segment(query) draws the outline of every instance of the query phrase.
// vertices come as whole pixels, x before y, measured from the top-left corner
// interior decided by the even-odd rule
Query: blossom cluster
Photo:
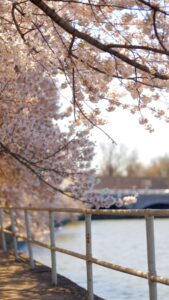
[[[137,202],[137,200],[136,196],[132,195],[124,196],[117,195],[113,190],[105,188],[106,189],[96,190],[90,191],[85,194],[84,198],[87,202],[91,204],[91,206],[97,208],[95,209],[104,208],[109,208],[114,205],[117,207],[122,207],[127,206],[133,204]]]
[[[8,99],[11,92],[15,95],[13,87],[18,76],[30,68],[36,69],[40,67],[40,73],[44,72],[53,78],[61,75],[64,79],[61,85],[61,89],[69,87],[73,90],[68,100],[74,104],[75,119],[78,123],[80,119],[87,123],[100,125],[105,123],[103,116],[97,111],[97,104],[104,100],[105,111],[113,112],[119,106],[138,115],[138,120],[149,132],[153,131],[147,110],[155,117],[168,120],[165,103],[161,100],[169,88],[168,82],[169,78],[168,67],[168,45],[169,11],[165,1],[156,0],[151,3],[144,1],[129,0],[105,1],[69,1],[69,5],[65,5],[65,1],[29,0],[25,1],[19,0],[16,3],[12,0],[5,0],[0,2],[0,17],[2,32],[0,33],[1,56],[3,62],[1,70],[3,76],[1,76],[2,89]],[[32,79],[30,75],[29,84],[27,80],[27,89],[22,89],[22,94],[33,88]],[[123,101],[121,101],[121,90],[123,90]],[[132,99],[131,103],[127,102],[128,96]],[[90,106],[95,111],[87,111]]]

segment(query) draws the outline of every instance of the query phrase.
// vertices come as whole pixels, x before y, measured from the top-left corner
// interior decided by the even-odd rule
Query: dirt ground
[[[36,268],[33,270],[30,269],[29,263],[27,258],[23,257],[16,261],[14,255],[11,253],[6,254],[0,251],[0,300],[25,300],[29,299],[34,300],[83,300],[87,299],[87,294],[86,290],[80,287],[76,284],[68,279],[60,275],[58,277],[58,286],[52,286],[51,281],[51,269],[36,262]],[[95,295],[94,300],[104,300],[96,296]]]

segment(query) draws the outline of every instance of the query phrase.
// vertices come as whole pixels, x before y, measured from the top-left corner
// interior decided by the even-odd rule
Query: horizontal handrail
[[[154,216],[169,217],[169,210],[156,209],[140,209],[142,210],[134,209],[120,209],[116,210],[108,209],[88,209],[66,208],[53,208],[21,207],[0,206],[0,231],[2,235],[3,245],[4,243],[4,234],[10,234],[13,238],[16,259],[18,255],[16,244],[16,239],[21,239],[28,242],[31,267],[34,267],[33,256],[31,247],[33,244],[51,250],[52,268],[52,282],[57,284],[56,267],[56,260],[55,253],[58,252],[78,258],[86,261],[87,267],[88,298],[89,300],[93,300],[93,285],[92,264],[100,265],[100,266],[131,275],[147,279],[149,282],[150,300],[157,300],[156,282],[157,283],[169,285],[169,278],[156,275],[155,266],[154,232],[153,221]],[[147,245],[151,245],[147,247],[148,254],[148,272],[122,266],[94,258],[92,255],[91,246],[91,215],[101,215],[124,216],[140,216],[145,217],[147,229],[147,240]],[[86,255],[55,246],[54,235],[54,222],[53,213],[55,212],[74,213],[83,214],[87,217],[85,219],[86,225]],[[29,211],[43,211],[49,213],[50,240],[50,244],[38,241],[31,237],[31,231],[29,221]],[[17,233],[15,228],[14,215],[14,210],[23,210],[26,216],[25,223],[26,221],[27,237]],[[2,211],[10,211],[10,213],[12,224],[12,231],[3,227],[2,216]],[[4,250],[5,252],[6,245],[4,245]]]
[[[133,194],[142,195],[168,195],[169,193],[169,189],[144,189],[133,188],[127,189],[121,189],[117,188],[115,189],[111,189],[107,188],[109,189],[105,189],[105,193],[108,194],[115,195],[119,194],[120,195],[129,195]],[[98,193],[100,193],[100,189],[95,189],[91,191],[93,192]],[[90,193],[90,192],[88,193],[89,195]],[[103,188],[102,191],[104,190]]]
[[[0,206],[0,209],[5,210],[13,209],[16,210],[21,210],[25,211],[27,210],[32,211],[57,212],[64,213],[62,212],[69,213],[75,213],[82,214],[87,215],[85,214],[98,215],[106,215],[125,216],[143,216],[141,217],[148,216],[149,216],[169,217],[169,209],[89,209],[69,208],[47,208],[27,207],[16,207],[4,206]]]
[[[72,256],[80,259],[94,263],[103,267],[107,268],[132,275],[146,279],[150,279],[154,282],[161,283],[167,285],[169,285],[169,278],[162,277],[160,276],[155,276],[148,273],[150,272],[146,272],[139,270],[138,270],[131,268],[125,267],[115,264],[104,261],[93,257],[89,258],[87,256],[74,251],[63,249],[65,248],[55,247],[51,247],[50,245],[43,242],[37,241],[33,239],[32,239],[28,241],[35,245],[46,248],[50,250],[54,250],[58,252]],[[21,238],[26,241],[28,239],[24,236],[16,234],[18,235],[16,235],[11,232],[8,230],[3,229],[2,231],[18,238]],[[1,232],[1,228],[0,230]]]

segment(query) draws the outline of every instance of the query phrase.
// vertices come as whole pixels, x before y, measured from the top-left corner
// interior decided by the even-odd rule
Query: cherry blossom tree
[[[168,123],[169,119],[167,112],[167,101],[164,100],[169,87],[168,39],[169,11],[167,1],[125,0],[65,0],[61,1],[39,0],[4,0],[0,5],[0,57],[2,63],[0,77],[0,138],[1,164],[8,164],[16,173],[17,168],[24,168],[16,174],[21,180],[29,173],[32,178],[40,179],[40,185],[44,182],[46,187],[74,197],[80,197],[84,191],[84,187],[88,187],[88,175],[93,172],[89,170],[93,152],[93,146],[88,139],[89,130],[93,127],[99,127],[107,121],[103,118],[102,110],[113,111],[117,106],[138,114],[139,123],[151,132],[153,129],[146,115],[150,113],[155,117],[165,119]],[[67,118],[67,131],[61,132],[58,123],[63,118]],[[59,187],[65,177],[70,180],[65,192]],[[61,113],[56,97],[60,99],[63,105]],[[36,185],[36,179],[29,181]],[[31,191],[28,183],[27,190]],[[65,97],[60,97],[63,92]]]
[[[61,131],[57,121],[64,116],[59,110],[56,88],[48,78],[38,74],[29,70],[28,73],[17,78],[16,86],[19,98],[13,99],[12,92],[7,100],[7,95],[3,95],[0,104],[2,113],[0,131],[1,140],[0,144],[1,148],[0,163],[3,181],[3,186],[1,183],[1,192],[5,192],[6,199],[12,199],[16,204],[20,202],[24,203],[23,192],[25,195],[27,205],[29,203],[28,198],[32,198],[31,204],[37,196],[45,199],[44,205],[49,206],[48,198],[53,199],[50,190],[56,193],[54,198],[59,197],[57,192],[73,197],[76,199],[82,196],[85,189],[91,185],[90,178],[94,172],[90,168],[90,162],[93,157],[93,143],[88,140],[89,130],[85,128],[77,130],[71,123],[68,127],[66,132]],[[66,180],[66,193],[59,186]],[[34,78],[34,85],[29,81]],[[72,185],[73,181],[74,187]]]

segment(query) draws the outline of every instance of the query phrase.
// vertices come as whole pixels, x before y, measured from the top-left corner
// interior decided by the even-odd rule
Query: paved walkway
[[[0,299],[3,300],[61,300],[80,300],[87,299],[86,290],[80,287],[71,281],[59,275],[58,278],[58,286],[51,286],[51,273],[49,268],[38,263],[37,262],[35,270],[30,270],[29,261],[25,258],[21,258],[17,262],[12,254],[5,254],[0,249]],[[104,300],[100,298],[95,296],[94,300]]]

